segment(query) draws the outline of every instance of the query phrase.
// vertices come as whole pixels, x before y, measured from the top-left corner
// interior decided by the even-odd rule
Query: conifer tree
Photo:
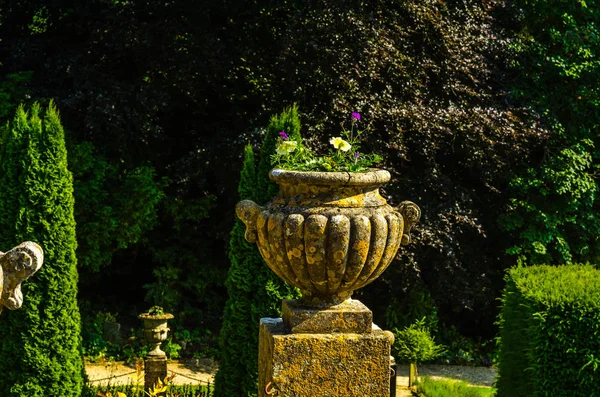
[[[266,132],[260,152],[257,170],[257,196],[255,201],[261,205],[267,203],[279,190],[277,185],[269,179],[268,174],[271,169],[271,157],[275,152],[276,143],[280,132],[285,132],[291,140],[296,140],[299,145],[302,141],[300,133],[300,123],[297,105],[287,108],[279,115],[272,116]]]
[[[233,396],[248,397],[258,396],[258,334],[260,317],[280,317],[281,300],[297,297],[297,291],[280,280],[267,266],[261,257],[255,244],[248,243],[244,237],[245,225],[237,218],[231,234],[229,255],[231,264],[226,283],[229,297],[225,310],[220,338],[222,355],[218,372],[215,381],[215,397],[229,397]],[[271,119],[261,150],[257,173],[253,150],[250,145],[246,146],[243,165],[238,190],[241,199],[250,199],[262,205],[266,203],[277,190],[277,186],[269,180],[270,157],[275,151],[275,142],[280,131],[284,131],[293,139],[300,140],[299,130],[300,125],[296,106],[285,110],[282,114]]]
[[[6,251],[23,241],[35,241],[44,249],[44,266],[23,285],[24,302],[21,309],[13,312],[4,311],[0,320],[0,395],[4,397],[80,397],[83,388],[84,370],[81,353],[80,316],[77,304],[77,285],[78,277],[75,254],[76,244],[72,174],[68,170],[64,134],[56,107],[51,101],[42,118],[40,107],[36,102],[28,112],[20,105],[13,121],[7,129],[0,158],[0,248]]]

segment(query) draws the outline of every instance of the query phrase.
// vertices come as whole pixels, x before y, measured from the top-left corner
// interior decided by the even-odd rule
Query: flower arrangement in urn
[[[391,179],[389,171],[369,168],[381,160],[380,156],[360,153],[359,146],[361,114],[355,112],[350,115],[351,129],[343,129],[341,136],[333,136],[329,142],[333,147],[326,156],[318,157],[298,140],[291,139],[285,131],[280,131],[276,146],[276,152],[271,159],[274,167],[268,176],[281,187],[279,193],[263,207],[249,200],[242,200],[236,207],[237,216],[246,224],[245,238],[248,242],[255,243],[268,266],[284,281],[300,289],[302,293],[301,303],[311,307],[328,307],[348,300],[354,291],[374,281],[390,264],[400,245],[410,243],[409,230],[420,219],[420,208],[407,200],[393,209],[379,193],[379,188]]]
[[[382,160],[381,156],[374,154],[364,154],[360,152],[360,138],[363,132],[359,127],[361,116],[359,112],[353,112],[350,117],[350,129],[346,129],[342,123],[341,136],[331,138],[329,142],[333,147],[327,155],[319,157],[297,140],[291,139],[285,131],[280,131],[275,153],[272,157],[272,165],[277,168],[300,171],[334,171],[366,172],[372,166]]]

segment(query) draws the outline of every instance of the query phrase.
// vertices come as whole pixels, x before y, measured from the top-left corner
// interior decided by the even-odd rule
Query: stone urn
[[[144,322],[144,336],[146,340],[153,348],[150,352],[147,353],[147,357],[166,357],[165,352],[160,349],[161,343],[167,339],[168,331],[170,330],[167,325],[167,320],[174,318],[173,314],[167,313],[154,314],[151,311],[147,313],[143,313],[138,316]]]
[[[237,216],[246,224],[245,238],[248,242],[256,243],[260,252],[270,269],[286,282],[300,289],[302,293],[301,304],[314,307],[327,307],[339,304],[349,299],[354,291],[374,281],[389,265],[400,246],[410,243],[409,231],[420,218],[420,208],[407,200],[395,208],[391,207],[379,193],[379,188],[390,180],[390,172],[383,170],[373,170],[363,173],[341,172],[308,172],[273,169],[268,176],[280,186],[279,194],[263,207],[249,200],[242,200],[236,207]]]

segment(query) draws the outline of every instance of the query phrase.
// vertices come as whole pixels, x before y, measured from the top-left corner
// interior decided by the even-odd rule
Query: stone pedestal
[[[147,391],[155,386],[159,378],[162,382],[167,376],[167,360],[166,356],[164,357],[146,357],[144,361],[144,389]]]
[[[394,335],[388,331],[383,331],[372,323],[372,313],[359,301],[349,300],[341,304],[322,310],[303,307],[298,301],[283,301],[283,319],[261,318],[259,337],[259,397],[266,397],[276,392],[278,397],[390,397],[390,350]]]

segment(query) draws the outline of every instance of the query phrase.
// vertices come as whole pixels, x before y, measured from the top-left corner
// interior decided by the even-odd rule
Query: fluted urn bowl
[[[280,186],[280,193],[263,207],[249,200],[240,201],[236,208],[237,215],[246,225],[246,240],[257,245],[260,252],[270,269],[286,282],[300,289],[303,303],[312,306],[326,306],[340,303],[349,298],[354,291],[374,281],[389,265],[401,244],[410,243],[409,229],[420,219],[420,209],[414,203],[405,201],[396,208],[391,207],[379,193],[379,188],[390,179],[390,173],[384,170],[373,170],[362,173],[340,172],[308,172],[273,169],[268,176]]]

